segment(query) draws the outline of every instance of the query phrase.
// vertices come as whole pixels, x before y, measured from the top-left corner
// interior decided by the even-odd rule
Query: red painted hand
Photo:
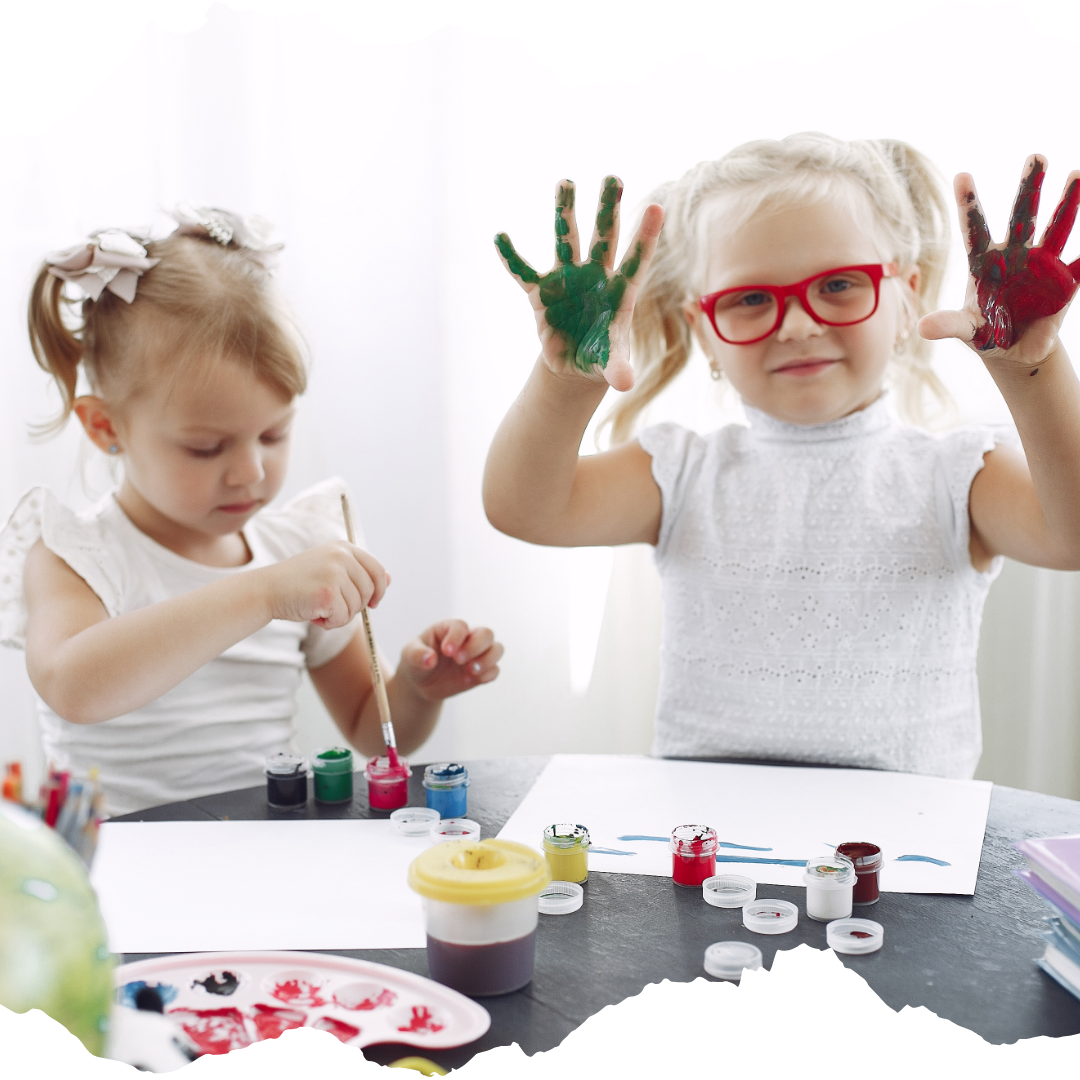
[[[1036,155],[1028,159],[1010,217],[1007,242],[994,246],[971,177],[963,175],[957,178],[957,195],[960,205],[962,226],[966,216],[966,240],[969,266],[984,324],[976,329],[971,344],[980,351],[1011,348],[1033,321],[1058,313],[1070,302],[1080,281],[1080,259],[1066,266],[1059,258],[1074,224],[1080,202],[1080,177],[1072,176],[1039,245],[1031,246],[1046,166],[1046,160]]]

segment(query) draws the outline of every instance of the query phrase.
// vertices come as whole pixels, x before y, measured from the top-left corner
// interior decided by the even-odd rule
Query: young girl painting
[[[383,748],[369,663],[354,619],[363,605],[377,606],[390,581],[377,559],[345,540],[340,481],[326,480],[279,509],[269,506],[285,480],[296,397],[306,388],[302,347],[267,268],[274,253],[243,219],[222,211],[188,211],[172,236],[151,243],[114,229],[100,233],[78,248],[47,259],[34,283],[28,315],[31,340],[38,362],[56,380],[64,403],[59,425],[74,411],[95,447],[123,463],[123,483],[88,512],[75,514],[42,487],[24,495],[0,537],[0,640],[25,648],[48,759],[80,779],[96,767],[111,814],[259,783],[266,756],[290,748],[300,675],[305,668],[345,739],[366,755]],[[501,648],[489,630],[449,619],[431,626],[406,647],[387,689],[402,753],[423,743],[437,722],[442,699],[497,677]],[[81,371],[90,392],[76,390]]]
[[[1080,569],[1080,385],[1057,335],[1080,268],[1059,259],[1076,212],[1080,182],[1076,173],[1039,245],[1032,244],[1045,160],[1029,158],[1004,241],[993,244],[969,175],[958,176],[955,187],[972,276],[962,311],[935,311],[946,251],[945,205],[928,162],[905,144],[803,135],[745,145],[658,190],[618,271],[614,270],[620,184],[606,180],[589,253],[580,254],[570,183],[558,186],[556,267],[542,276],[519,256],[505,235],[495,238],[502,258],[532,300],[542,355],[492,443],[485,478],[485,507],[496,528],[534,543],[561,545],[653,544],[665,610],[654,752],[667,756],[782,759],[970,778],[980,757],[981,736],[975,663],[982,607],[1003,556],[1059,569]],[[930,370],[925,339],[957,337],[977,351],[1009,404],[1025,451],[997,444],[989,429],[967,428],[936,436],[897,420],[895,405],[910,408],[939,387]],[[750,421],[702,436],[668,423],[630,435],[637,413],[685,366],[696,339],[713,371],[740,394]],[[613,450],[579,458],[579,442],[608,385],[627,392],[613,413]]]

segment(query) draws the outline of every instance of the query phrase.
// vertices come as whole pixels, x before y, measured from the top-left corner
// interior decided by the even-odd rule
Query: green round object
[[[108,950],[106,932],[95,895],[81,861],[62,839],[35,817],[11,803],[0,801],[0,1003],[18,1014],[37,1007],[75,1034],[91,1053],[100,1055],[104,1049],[113,992],[112,977],[114,958]]]

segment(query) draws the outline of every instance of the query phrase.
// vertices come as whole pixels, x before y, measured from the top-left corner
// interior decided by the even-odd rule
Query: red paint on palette
[[[256,1003],[250,1015],[258,1033],[260,1040],[265,1040],[277,1038],[286,1030],[302,1027],[306,1018],[306,1014],[298,1010]]]
[[[174,1009],[167,1013],[170,1018],[179,1022],[187,1034],[202,1053],[213,1055],[223,1054],[250,1045],[252,1041],[245,1027],[243,1015],[235,1007],[222,1009],[200,1010]]]
[[[364,1011],[371,1011],[381,1007],[388,1007],[396,1001],[397,995],[392,990],[374,985],[354,985],[339,989],[334,995],[334,1002],[340,1007],[351,1010]]]
[[[422,1032],[436,1032],[442,1030],[444,1025],[436,1020],[426,1005],[411,1007],[412,1017],[409,1024],[397,1027],[399,1031],[415,1033]]]
[[[329,1032],[345,1044],[360,1034],[361,1029],[329,1016],[324,1016],[317,1019],[311,1024],[312,1028]]]
[[[293,978],[276,983],[271,992],[272,996],[283,1002],[312,1008],[321,1006],[327,1003],[320,994],[321,983],[315,983],[299,978]]]

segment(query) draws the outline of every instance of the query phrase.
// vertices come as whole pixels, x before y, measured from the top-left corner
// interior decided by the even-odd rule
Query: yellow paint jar
[[[544,829],[543,844],[544,854],[550,868],[553,880],[567,881],[581,884],[587,881],[588,875],[587,853],[590,846],[589,831],[582,825],[568,824],[553,824]]]

